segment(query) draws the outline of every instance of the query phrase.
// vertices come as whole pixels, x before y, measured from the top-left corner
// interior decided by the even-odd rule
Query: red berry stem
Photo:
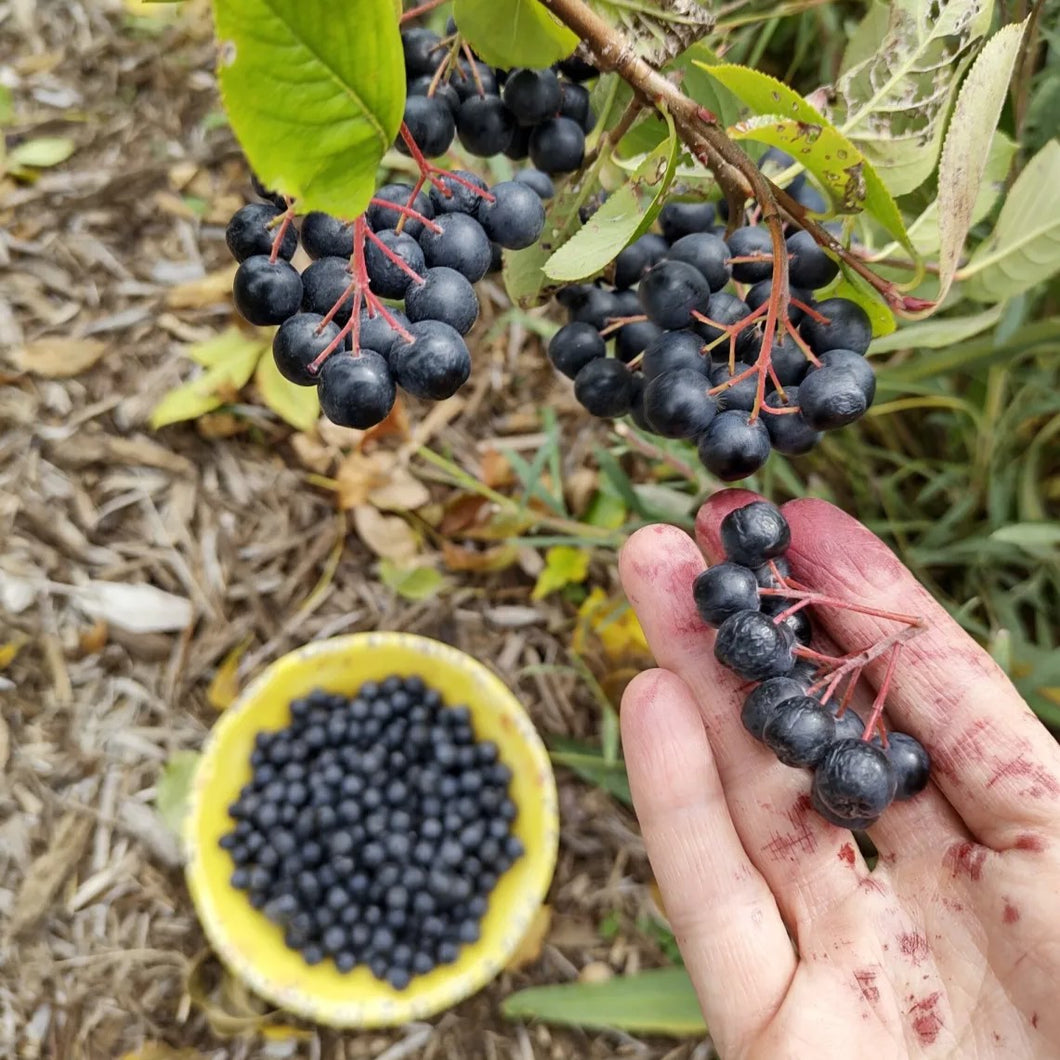
[[[821,361],[799,333],[790,320],[786,320],[784,325],[787,333],[793,340],[800,349],[805,357],[816,367],[820,367]],[[821,314],[817,314],[823,321],[827,322],[827,318],[821,317]]]
[[[409,21],[436,8],[448,0],[424,0],[426,1],[404,12],[399,19],[399,24],[403,25]]]
[[[887,694],[891,685],[898,658],[903,647],[900,642],[894,644],[887,668],[873,704],[869,718],[861,738],[867,742],[872,739],[874,731],[878,729],[884,749],[888,746],[887,735],[881,719]]]
[[[776,589],[759,588],[759,595],[792,598],[816,605],[847,610],[880,618],[901,622],[918,630],[925,628],[924,620],[916,616],[888,611],[851,602],[812,590],[801,590],[793,588],[793,583],[784,581],[776,571],[779,581],[784,582],[784,587]]]
[[[366,238],[379,248],[386,257],[408,275],[413,282],[423,283],[424,279],[380,239],[378,235],[366,226],[365,231]]]
[[[415,209],[412,204],[419,189],[417,189],[410,202],[404,206],[381,198],[371,198],[371,205],[390,210],[401,214],[402,220],[409,218],[420,221],[426,227],[437,234],[443,230],[432,220]]]
[[[276,264],[285,236],[294,219],[294,211],[291,198],[285,195],[286,208],[283,214],[272,222],[274,224],[279,223],[272,241],[269,259],[269,264]]]
[[[648,318],[646,314],[640,314],[623,317],[606,318],[608,323],[599,333],[601,337],[607,337],[620,329],[627,324],[645,322]]]

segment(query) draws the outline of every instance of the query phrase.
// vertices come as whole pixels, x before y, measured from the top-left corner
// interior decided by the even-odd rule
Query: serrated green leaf
[[[239,345],[232,344],[227,357],[218,360],[201,375],[165,394],[152,411],[149,422],[154,430],[174,423],[198,418],[235,399],[239,391],[248,382],[265,350],[265,344],[248,340]]]
[[[440,593],[445,585],[445,578],[436,568],[428,566],[405,567],[385,558],[379,562],[379,576],[381,581],[399,595],[408,600],[416,602],[432,598]]]
[[[923,321],[899,328],[890,334],[873,341],[870,352],[875,355],[903,349],[938,349],[955,345],[983,332],[997,324],[1005,307],[999,304],[981,313],[971,316],[939,318]]]
[[[601,1029],[617,1029],[632,1032],[680,1037],[705,1034],[706,1027],[693,985],[683,966],[650,970],[597,983],[576,983],[529,988],[511,995],[502,1003],[502,1011],[507,1018],[538,1019],[555,1024]]]
[[[963,251],[986,166],[989,146],[1003,107],[1026,25],[1026,19],[1022,24],[1003,27],[987,42],[973,64],[959,92],[940,157],[938,180],[938,209],[940,242],[939,265],[939,292],[935,299],[940,305],[949,290]]]
[[[301,211],[319,210],[350,218],[363,212],[375,188],[377,166],[397,134],[403,115],[405,84],[402,46],[391,0],[358,0],[357,4],[333,5],[293,0],[213,0],[220,58],[219,79],[222,97],[230,122],[251,166],[265,184],[298,199]]]
[[[662,200],[673,178],[678,154],[679,142],[671,120],[667,114],[669,134],[667,140],[640,163],[627,181],[614,191],[584,226],[551,255],[544,267],[545,274],[554,281],[571,282],[594,275],[609,263],[628,244],[650,228],[662,206]]]
[[[964,283],[962,293],[979,301],[995,302],[1013,297],[1044,281],[1060,269],[1060,142],[1053,140],[1046,144],[1028,163],[1008,193],[993,234],[978,247],[965,267],[957,271],[955,278]]]
[[[546,67],[572,53],[579,43],[578,37],[536,0],[454,0],[453,16],[461,33],[485,62],[502,67]]]
[[[893,313],[876,290],[853,269],[847,263],[840,261],[841,276],[837,286],[828,290],[828,297],[843,297],[855,302],[865,310],[871,321],[874,338],[890,335],[896,329],[896,321]]]
[[[934,170],[940,150],[945,119],[957,85],[974,52],[975,46],[990,28],[993,0],[892,0],[887,32],[863,60],[851,66],[838,78],[834,108],[835,125],[864,153],[894,197],[916,190]]]
[[[41,137],[25,141],[11,148],[7,153],[8,169],[39,168],[48,168],[62,163],[72,155],[76,148],[75,142],[69,138],[59,137]]]
[[[157,809],[167,827],[177,836],[181,838],[183,821],[186,814],[192,787],[201,756],[198,752],[183,750],[174,753],[167,762],[157,782],[155,800]]]
[[[321,414],[316,386],[301,386],[291,382],[280,374],[273,356],[266,354],[260,358],[255,375],[255,381],[265,405],[298,431],[306,431],[315,425]]]
[[[553,546],[546,551],[545,564],[538,577],[531,595],[533,600],[538,600],[571,584],[581,584],[587,578],[591,556],[589,549],[567,546]]]

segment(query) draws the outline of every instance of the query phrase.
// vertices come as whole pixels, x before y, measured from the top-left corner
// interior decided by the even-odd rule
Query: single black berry
[[[405,308],[407,316],[413,323],[430,320],[445,322],[462,335],[468,332],[478,318],[479,304],[473,287],[466,277],[454,269],[443,266],[426,269],[423,275],[423,283],[410,283],[405,295]]]
[[[297,313],[286,320],[278,329],[273,339],[272,351],[277,368],[285,379],[302,386],[316,385],[319,380],[318,372],[309,373],[309,366],[339,335],[339,326],[332,321],[323,324],[323,316],[315,313]]]
[[[824,431],[840,427],[855,421],[865,413],[868,403],[862,382],[852,369],[837,366],[814,369],[806,375],[799,387],[799,405],[803,419],[812,429]]]
[[[698,612],[705,623],[716,626],[738,611],[753,611],[759,609],[758,585],[752,571],[735,563],[726,562],[712,566],[698,575],[693,584],[693,596]]]
[[[669,331],[665,330],[645,347],[641,367],[645,380],[650,380],[662,374],[687,368],[694,369],[706,378],[709,374],[710,362],[702,351],[702,341],[697,334],[688,330]]]
[[[768,679],[759,684],[745,699],[741,712],[741,720],[746,730],[758,740],[762,740],[765,727],[774,714],[787,701],[805,696],[805,685],[789,676],[782,676]]]
[[[555,194],[555,187],[549,174],[532,167],[528,167],[516,172],[514,179],[531,187],[542,200],[551,199]]]
[[[580,124],[568,117],[553,117],[534,127],[529,140],[529,155],[535,167],[549,174],[572,172],[580,167],[584,158],[585,146],[585,132]]]
[[[238,267],[233,283],[233,295],[237,309],[250,323],[260,326],[279,324],[297,312],[302,300],[303,290],[302,278],[289,262],[281,258],[272,263],[266,254],[247,257]]]
[[[456,124],[452,110],[444,98],[422,95],[406,95],[403,119],[414,142],[425,157],[433,158],[446,154],[456,134]],[[394,144],[404,154],[412,153],[400,134]]]
[[[376,425],[386,418],[394,404],[396,393],[394,380],[386,360],[374,351],[364,350],[353,354],[338,350],[325,361],[320,373],[319,396],[322,411],[327,418],[337,425],[365,430]]]
[[[377,232],[386,229],[394,229],[401,223],[401,231],[417,239],[424,228],[421,220],[392,207],[410,208],[423,217],[433,220],[434,208],[426,192],[420,191],[410,203],[413,190],[412,186],[401,183],[390,183],[382,186],[377,190],[365,213],[365,217],[370,227]]]
[[[752,258],[757,260],[732,262],[732,278],[742,283],[756,283],[773,278],[773,252],[771,236],[767,228],[756,226],[746,226],[737,229],[727,238],[731,258]]]
[[[765,400],[766,406],[777,409],[793,409],[794,411],[778,415],[763,414],[762,419],[769,433],[771,444],[775,450],[786,455],[801,455],[813,449],[820,440],[821,434],[809,426],[799,410],[799,386],[785,388],[784,397],[777,391],[768,394]]]
[[[423,250],[418,242],[406,233],[385,229],[366,241],[365,250],[365,263],[368,273],[370,290],[381,297],[391,299],[402,299],[415,276],[423,277],[426,267]]]
[[[434,223],[441,231],[425,228],[418,239],[427,267],[445,266],[456,270],[462,274],[473,284],[486,275],[490,265],[492,254],[489,240],[480,223],[466,213],[453,212],[436,216]]]
[[[826,286],[839,275],[839,264],[826,253],[809,232],[799,231],[788,237],[786,242],[789,258],[789,280],[793,286],[816,290]]]
[[[783,701],[765,724],[763,731],[763,742],[774,751],[780,761],[787,765],[797,767],[812,767],[822,758],[835,737],[835,722],[831,713],[811,697],[804,696]]]
[[[699,435],[706,430],[717,412],[717,401],[709,394],[709,383],[697,369],[686,368],[656,376],[646,386],[644,396],[644,412],[654,431],[663,437],[676,438],[691,438]]]
[[[476,216],[480,205],[484,197],[471,188],[476,188],[483,192],[489,190],[486,181],[478,175],[466,170],[454,170],[449,174],[441,175],[432,183],[430,191],[430,200],[437,219],[443,214],[458,213]]]
[[[511,141],[515,126],[515,118],[501,99],[495,95],[470,95],[462,102],[457,118],[457,134],[462,145],[471,154],[481,157],[490,157],[504,152]],[[461,91],[454,81],[454,87]]]
[[[730,409],[719,413],[698,441],[698,452],[700,460],[709,471],[724,481],[735,481],[754,473],[766,463],[770,452],[769,434],[759,418],[751,422],[749,411]]]
[[[590,361],[578,373],[575,379],[575,396],[581,405],[594,416],[608,418],[620,417],[629,413],[632,399],[632,374],[623,362],[608,358],[599,358]]]
[[[651,267],[643,276],[639,285],[639,298],[644,311],[652,322],[665,329],[680,329],[689,327],[696,321],[692,313],[696,311],[706,313],[710,297],[710,287],[703,275],[693,266],[685,262],[664,260]]]
[[[511,71],[506,79],[502,92],[503,101],[520,124],[530,126],[536,125],[555,115],[560,107],[562,95],[560,81],[552,69],[538,69],[520,68]]]
[[[731,277],[731,268],[726,262],[731,252],[725,242],[717,235],[707,232],[696,232],[682,237],[673,243],[666,255],[667,260],[683,261],[697,269],[707,281],[712,292],[718,292],[727,285]]]
[[[753,568],[783,554],[791,543],[790,528],[780,509],[768,501],[756,501],[729,512],[723,519],[720,526],[721,543],[727,557],[734,562]]]
[[[508,249],[517,250],[530,246],[540,237],[545,221],[544,206],[535,191],[525,183],[517,181],[506,181],[494,185],[490,190],[495,199],[492,203],[484,201],[480,204],[478,218],[490,239]]]
[[[902,732],[889,732],[887,738],[887,746],[883,748],[878,736],[872,739],[873,746],[881,747],[894,772],[896,779],[895,800],[908,800],[926,787],[930,774],[930,757],[921,743],[910,735]]]
[[[469,378],[471,370],[470,353],[459,332],[446,323],[436,320],[425,320],[410,324],[409,330],[413,337],[413,342],[400,341],[395,344],[390,353],[390,363],[397,383],[403,389],[414,396],[437,401],[451,397]]]
[[[815,314],[806,314],[799,327],[800,335],[818,356],[830,350],[845,349],[861,354],[866,353],[872,338],[871,322],[866,312],[857,303],[841,297],[832,297],[814,305]]]
[[[672,201],[666,203],[660,212],[658,219],[664,237],[670,244],[692,233],[713,231],[715,220],[715,208],[712,202],[680,202]]]
[[[275,238],[279,233],[279,218],[284,214],[282,210],[273,205],[253,203],[244,206],[235,213],[226,227],[225,238],[229,250],[239,263],[252,256],[259,255],[270,256]],[[298,247],[298,233],[293,225],[288,224],[277,256],[289,261]]]
[[[312,210],[301,219],[301,242],[307,254],[314,260],[325,257],[338,257],[348,259],[352,256],[354,242],[353,225],[327,213]]]
[[[760,680],[783,675],[790,671],[795,661],[794,649],[795,641],[793,634],[786,627],[776,625],[770,618],[759,611],[740,611],[725,619],[719,627],[715,641],[714,652],[717,659],[740,675],[750,680]]]
[[[877,819],[895,797],[897,782],[894,770],[882,750],[861,739],[836,741],[828,748],[816,767],[811,792],[814,807],[831,823],[846,827],[863,827]]]
[[[584,322],[573,322],[565,325],[558,330],[549,342],[547,354],[554,367],[573,380],[583,367],[591,361],[606,356],[606,344],[594,326]]]

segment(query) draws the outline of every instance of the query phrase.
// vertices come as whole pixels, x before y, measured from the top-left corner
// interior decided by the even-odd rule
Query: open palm
[[[809,773],[786,767],[744,731],[738,715],[746,689],[713,657],[713,634],[698,617],[690,591],[695,574],[722,557],[717,533],[722,516],[757,497],[731,489],[707,502],[697,520],[697,543],[672,526],[645,527],[627,543],[620,561],[621,578],[660,668],[641,674],[629,685],[622,704],[623,741],[636,809],[667,911],[721,1057],[849,1057],[852,1046],[872,1057],[1059,1057],[1060,1041],[1060,749],[991,659],[961,630],[874,535],[838,509],[819,501],[794,501],[783,508],[793,533],[789,556],[796,579],[831,595],[928,619],[929,630],[907,644],[888,698],[887,715],[895,728],[915,735],[933,755],[933,781],[919,797],[891,806],[869,833],[880,854],[871,872],[850,833],[827,823],[809,806]],[[819,642],[850,652],[893,630],[885,620],[846,611],[815,613]]]

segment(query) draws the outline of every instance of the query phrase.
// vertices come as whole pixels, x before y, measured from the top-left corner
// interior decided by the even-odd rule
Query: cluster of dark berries
[[[472,172],[440,173],[425,191],[397,182],[379,188],[363,218],[348,222],[318,211],[304,215],[297,230],[290,212],[271,203],[253,203],[239,209],[225,231],[229,249],[240,264],[234,280],[234,302],[244,318],[257,325],[279,324],[272,347],[279,373],[295,384],[318,386],[322,412],[338,425],[366,429],[384,420],[394,404],[398,387],[416,397],[438,401],[452,396],[471,376],[471,358],[464,337],[479,316],[479,302],[473,285],[498,265],[500,248],[520,249],[537,241],[544,224],[544,206],[532,177],[548,177],[534,170],[526,179],[501,182],[491,187]],[[313,262],[300,274],[289,261],[300,243]]]
[[[768,502],[755,502],[729,513],[721,523],[721,539],[727,560],[703,571],[694,581],[693,592],[696,608],[706,624],[716,627],[715,657],[742,677],[760,683],[748,694],[740,715],[745,728],[788,765],[813,769],[812,798],[815,809],[831,823],[858,830],[871,825],[894,799],[909,799],[927,785],[931,761],[922,745],[910,735],[898,732],[871,732],[854,710],[824,694],[829,669],[819,666],[820,653],[802,649],[811,643],[812,629],[804,604],[813,600],[813,593],[795,591],[785,554],[790,542],[790,529],[780,510]]]
[[[531,159],[533,166],[546,174],[570,173],[581,167],[585,151],[585,137],[595,124],[588,91],[581,82],[598,72],[585,64],[567,62],[545,69],[518,68],[510,70],[496,69],[478,59],[458,38],[451,23],[445,39],[425,27],[402,30],[407,86],[404,121],[423,154],[430,159],[448,152],[454,138],[472,155],[486,157],[503,154],[514,160]],[[403,141],[398,140],[398,149],[408,150]]]
[[[312,965],[330,958],[342,973],[366,964],[375,976],[402,990],[413,978],[457,959],[462,946],[476,941],[492,888],[524,850],[511,828],[518,811],[508,792],[511,773],[492,742],[476,740],[467,707],[444,705],[441,695],[417,677],[393,677],[364,684],[351,698],[318,690],[290,704],[290,724],[279,730],[259,733],[251,756],[252,778],[229,809],[236,826],[219,841],[235,862],[231,885],[248,893],[251,904],[282,929],[286,943]]]
[[[556,369],[573,379],[576,399],[594,416],[612,418],[630,415],[640,428],[664,437],[693,439],[704,467],[726,482],[743,478],[763,467],[772,449],[790,456],[809,452],[824,432],[847,424],[862,416],[875,398],[875,374],[865,357],[873,331],[868,316],[858,304],[838,296],[815,301],[813,292],[830,284],[838,274],[838,265],[804,230],[787,235],[790,301],[787,322],[777,321],[768,352],[763,348],[773,272],[772,244],[766,226],[744,225],[724,239],[713,204],[672,202],[659,215],[660,231],[641,236],[617,255],[609,281],[569,286],[557,295],[570,321],[553,336],[547,352]]]

